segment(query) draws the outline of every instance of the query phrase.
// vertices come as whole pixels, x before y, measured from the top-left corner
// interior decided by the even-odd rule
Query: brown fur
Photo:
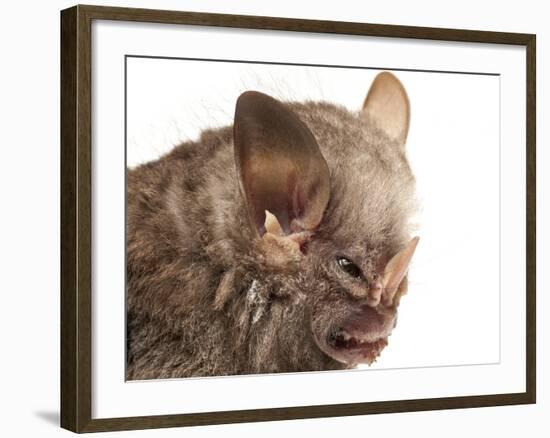
[[[317,339],[348,314],[360,297],[353,293],[357,288],[335,264],[335,255],[342,252],[353,257],[368,279],[410,240],[409,219],[414,210],[414,179],[406,158],[405,149],[387,135],[363,112],[352,112],[331,103],[307,102],[284,104],[303,121],[314,135],[330,170],[330,198],[321,223],[308,243],[306,254],[284,269],[278,269],[271,264],[249,223],[235,168],[232,126],[204,132],[199,141],[181,144],[161,158],[128,171],[127,216],[127,379],[143,379],[341,369],[353,366],[336,360],[323,352]],[[396,304],[387,311],[395,312]]]

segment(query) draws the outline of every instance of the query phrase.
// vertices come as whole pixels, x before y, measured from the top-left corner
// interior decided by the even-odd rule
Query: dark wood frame
[[[536,105],[536,35],[510,33],[295,19],[104,7],[80,5],[61,11],[61,426],[75,432],[87,432],[262,421],[370,414],[535,403],[536,399],[536,185],[535,117]],[[91,344],[92,340],[91,299],[91,108],[91,22],[100,19],[198,25],[388,37],[519,45],[526,47],[526,110],[527,191],[526,196],[526,302],[527,308],[526,331],[526,392],[505,394],[376,402],[186,414],[97,419],[91,419]]]

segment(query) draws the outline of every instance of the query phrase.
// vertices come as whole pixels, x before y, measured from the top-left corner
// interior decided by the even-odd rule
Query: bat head
[[[278,347],[291,351],[291,343],[299,344],[305,356],[348,366],[373,362],[385,346],[397,320],[397,307],[407,285],[406,275],[419,238],[410,238],[408,223],[413,207],[414,180],[406,159],[405,144],[409,126],[409,100],[402,85],[392,73],[383,72],[376,77],[360,110],[354,113],[330,104],[286,104],[257,91],[246,91],[237,100],[234,124],[234,147],[236,167],[259,271],[278,280],[272,284],[269,299],[292,295],[294,310],[277,314],[277,325],[266,316],[266,322],[279,336]],[[301,331],[301,336],[292,336],[292,330]]]

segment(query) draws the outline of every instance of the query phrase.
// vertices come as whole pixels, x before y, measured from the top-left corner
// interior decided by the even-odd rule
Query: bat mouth
[[[388,342],[387,337],[377,337],[369,333],[363,336],[351,335],[346,329],[340,328],[331,332],[326,339],[326,345],[328,348],[327,354],[337,361],[352,365],[363,363],[372,364],[380,354],[383,349],[387,346]]]
[[[317,343],[323,352],[337,361],[351,366],[359,364],[372,364],[379,356],[382,351],[388,344],[388,339],[396,323],[396,314],[382,311],[364,305],[352,312],[340,322],[335,324],[322,335],[318,337]]]

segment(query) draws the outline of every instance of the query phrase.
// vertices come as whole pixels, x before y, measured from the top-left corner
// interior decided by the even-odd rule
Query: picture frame
[[[61,12],[61,426],[76,433],[92,432],[312,418],[430,410],[528,404],[536,402],[536,115],[536,35],[527,34],[328,21],[123,8],[78,5]],[[385,39],[390,42],[404,39],[421,42],[484,44],[501,47],[514,46],[524,50],[525,62],[521,67],[525,75],[524,102],[525,110],[524,141],[522,145],[525,155],[525,176],[524,205],[519,206],[524,213],[525,227],[518,231],[525,239],[525,262],[521,267],[525,282],[521,295],[524,300],[524,336],[521,340],[524,350],[522,374],[524,381],[524,391],[467,395],[305,405],[225,410],[207,409],[183,413],[97,417],[93,415],[94,395],[94,334],[93,323],[95,310],[93,295],[94,199],[94,180],[99,173],[93,152],[94,124],[93,72],[94,68],[93,23],[103,22],[190,26],[198,28],[240,29],[250,31],[270,31],[322,36],[326,38],[348,36]]]

